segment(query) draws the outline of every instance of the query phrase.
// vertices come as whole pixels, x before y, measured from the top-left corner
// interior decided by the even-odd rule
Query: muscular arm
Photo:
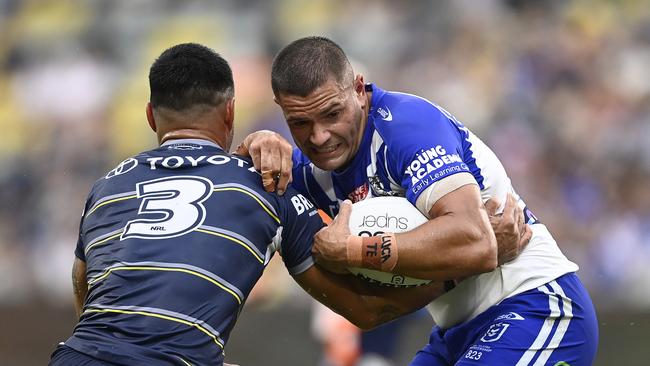
[[[88,287],[86,277],[86,263],[79,258],[75,257],[72,270],[72,281],[74,296],[74,304],[76,313],[78,318],[81,316],[84,303],[88,291]]]
[[[399,245],[399,258],[394,272],[404,275],[423,279],[442,280],[456,279],[491,271],[497,266],[497,252],[501,264],[513,259],[522,251],[531,236],[531,231],[521,220],[517,221],[514,214],[522,211],[514,203],[512,207],[513,217],[504,218],[491,215],[492,223],[488,218],[477,185],[464,185],[450,192],[438,199],[429,211],[430,222],[410,232],[396,235]],[[291,152],[290,145],[276,134],[268,131],[262,131],[247,137],[241,149],[243,154],[250,154],[253,158],[256,168],[279,173],[281,177],[291,173]],[[344,241],[335,246],[333,242],[324,243],[315,254],[317,260],[323,260],[338,267],[345,267],[346,252]],[[330,252],[333,254],[323,257],[322,253]],[[499,239],[498,249],[494,232]],[[280,182],[288,182],[291,178],[286,178]],[[259,156],[270,156],[264,160]],[[494,231],[489,227],[491,223]]]
[[[412,312],[424,306],[440,295],[444,293],[444,286],[440,283],[433,282],[428,285],[412,288],[395,288],[381,287],[365,282],[350,275],[334,274],[315,265],[306,271],[293,277],[301,287],[314,298],[350,321],[360,328],[369,329],[390,321],[398,317]]]
[[[444,280],[467,277],[493,270],[497,265],[497,243],[485,208],[481,200],[479,189],[475,184],[467,184],[456,189],[440,198],[430,209],[428,222],[409,232],[396,234],[397,242],[399,246],[399,256],[394,272],[404,275],[425,279]]]
[[[486,210],[481,200],[478,187],[474,184],[465,184],[438,198],[429,211],[430,220],[424,224],[409,232],[395,234],[396,240],[388,260],[383,259],[384,263],[396,259],[394,266],[383,270],[407,276],[438,281],[463,278],[493,270],[497,265],[497,243],[488,218]],[[319,264],[335,272],[350,266],[364,266],[375,270],[374,263],[361,261],[354,253],[363,253],[363,242],[352,240],[348,226],[351,207],[350,201],[345,201],[340,205],[340,210],[332,225],[319,231],[314,237],[313,254]]]

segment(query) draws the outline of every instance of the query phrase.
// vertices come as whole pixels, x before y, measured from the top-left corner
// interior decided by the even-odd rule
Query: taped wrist
[[[377,270],[386,272],[390,272],[395,268],[398,258],[398,248],[396,238],[394,233],[387,233],[376,236],[370,237],[349,236],[347,240],[347,261],[349,266],[354,267],[359,267]]]

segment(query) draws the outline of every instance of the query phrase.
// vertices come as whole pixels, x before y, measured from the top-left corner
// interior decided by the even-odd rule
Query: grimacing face
[[[348,163],[352,161],[360,145],[366,121],[366,114],[365,109],[367,102],[363,77],[359,74],[351,84],[343,85],[332,76],[321,86],[305,97],[283,94],[276,97],[276,101],[282,109],[295,143],[300,149],[318,168],[329,171],[338,170],[346,167]]]

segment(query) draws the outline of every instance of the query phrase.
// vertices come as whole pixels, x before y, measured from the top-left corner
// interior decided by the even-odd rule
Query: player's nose
[[[316,146],[322,146],[330,139],[331,135],[327,127],[322,125],[318,123],[314,123],[309,137],[310,143]]]

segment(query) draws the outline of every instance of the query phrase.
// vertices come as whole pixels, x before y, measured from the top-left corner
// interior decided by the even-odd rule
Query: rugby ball
[[[353,204],[349,225],[352,234],[364,237],[374,236],[387,232],[399,233],[412,230],[428,221],[424,215],[405,198],[399,197],[390,197],[386,196],[367,199]],[[353,274],[368,281],[381,285],[395,287],[409,287],[422,285],[431,281],[403,276],[397,274],[353,267],[347,269]]]

